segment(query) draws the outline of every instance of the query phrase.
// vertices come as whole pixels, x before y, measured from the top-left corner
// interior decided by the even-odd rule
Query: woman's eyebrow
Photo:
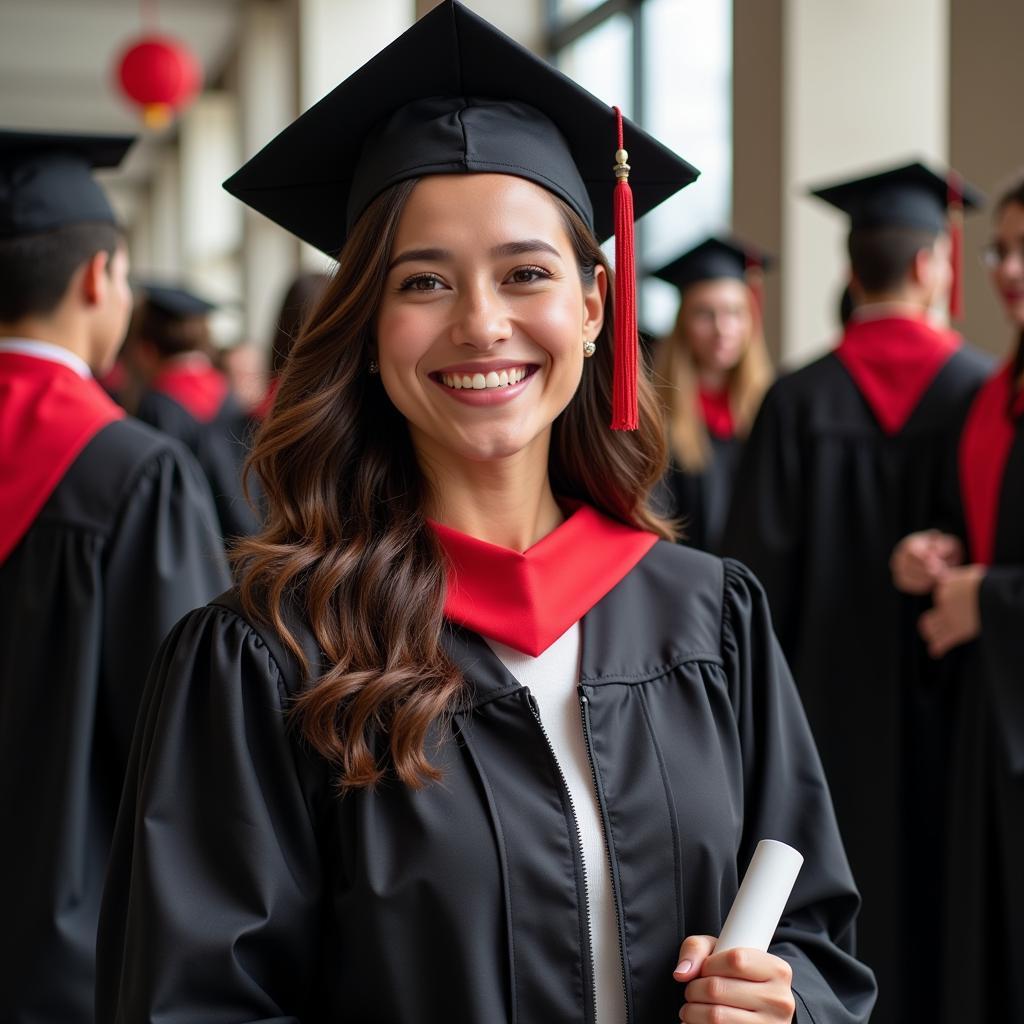
[[[561,254],[553,245],[540,239],[526,239],[503,243],[490,249],[491,258],[499,258],[541,252],[561,258]],[[451,251],[439,248],[418,248],[404,251],[394,258],[389,265],[389,270],[403,263],[419,261],[432,262],[445,262],[454,259]]]
[[[389,270],[402,263],[418,261],[437,262],[450,261],[453,255],[450,251],[438,248],[423,248],[405,251],[394,258],[389,265]]]
[[[528,239],[526,240],[504,243],[491,249],[491,255],[495,257],[503,257],[519,255],[535,252],[544,252],[561,258],[561,254],[554,246],[540,239]]]

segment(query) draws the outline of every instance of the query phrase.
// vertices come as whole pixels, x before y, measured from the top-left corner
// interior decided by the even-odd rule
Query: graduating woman
[[[1024,1020],[1024,981],[1019,968],[1024,959],[1024,787],[1024,591],[1024,184],[1023,180],[996,205],[993,241],[984,250],[994,286],[1018,335],[1012,353],[974,398],[959,444],[960,486],[966,530],[966,547],[957,536],[933,530],[907,536],[892,557],[897,587],[911,594],[931,594],[933,607],[920,618],[920,630],[933,657],[942,658],[962,647],[959,702],[946,797],[950,808],[946,948],[950,966],[942,1020]]]
[[[241,547],[240,589],[183,620],[157,659],[140,725],[104,907],[98,1016],[107,1021],[651,1021],[676,1017],[692,1022],[865,1021],[873,1000],[873,978],[850,954],[857,903],[820,767],[758,585],[743,568],[673,544],[644,499],[662,468],[662,429],[649,387],[630,388],[636,320],[613,402],[612,282],[596,238],[612,233],[609,150],[617,145],[612,111],[457,3],[443,3],[268,145],[227,186],[340,259],[337,273],[292,353],[253,458],[268,497],[268,527]],[[808,859],[770,951],[711,951],[757,839],[790,840]],[[643,211],[695,177],[691,168],[627,122],[637,208]],[[621,241],[628,248],[631,219],[620,216]]]
[[[653,274],[680,289],[680,305],[674,329],[659,345],[654,374],[664,404],[672,462],[662,485],[670,512],[681,519],[686,542],[696,547],[716,553],[724,530],[741,449],[773,374],[763,338],[757,279],[769,261],[765,255],[733,239],[708,238]]]

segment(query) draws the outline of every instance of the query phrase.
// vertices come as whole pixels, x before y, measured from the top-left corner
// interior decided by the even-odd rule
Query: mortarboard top
[[[763,270],[771,269],[775,262],[774,257],[748,244],[730,236],[710,236],[664,266],[652,272],[653,276],[665,281],[681,291],[690,285],[702,281],[729,278],[746,281],[749,269],[756,268]]]
[[[507,173],[533,181],[565,200],[603,240],[612,234],[616,118],[612,109],[459,3],[445,0],[296,120],[224,183],[227,191],[325,253],[336,255],[356,219],[379,193],[397,182],[425,175],[455,173]],[[626,122],[624,143],[632,170],[629,177],[637,218],[694,180],[699,172],[636,126]]]
[[[887,227],[907,227],[939,232],[946,228],[948,208],[956,203],[966,209],[978,208],[984,203],[984,196],[953,172],[937,173],[918,161],[907,165],[886,170],[853,180],[810,190],[810,194],[838,208],[850,217],[852,229]]]
[[[217,305],[206,300],[184,288],[157,284],[143,281],[138,283],[144,292],[147,305],[168,317],[174,319],[185,319],[207,315],[216,309]]]
[[[70,224],[93,222],[118,223],[103,189],[92,177],[92,169],[117,167],[135,139],[129,136],[62,134],[19,131],[0,131],[0,238],[11,238],[48,231]]]

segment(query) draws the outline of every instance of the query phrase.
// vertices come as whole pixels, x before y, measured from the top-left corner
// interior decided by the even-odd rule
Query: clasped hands
[[[795,1010],[795,1002],[791,987],[793,970],[786,961],[771,954],[752,949],[738,948],[714,953],[716,938],[709,936],[690,936],[682,943],[673,976],[677,981],[686,983],[685,1001],[678,1018],[686,1024],[791,1024]]]
[[[932,658],[940,658],[952,649],[975,638],[980,631],[979,591],[986,567],[975,564],[963,565],[964,549],[958,538],[937,530],[927,530],[907,535],[894,550],[889,564],[895,587],[905,593],[918,595],[931,594],[933,607],[919,617],[918,628]]]

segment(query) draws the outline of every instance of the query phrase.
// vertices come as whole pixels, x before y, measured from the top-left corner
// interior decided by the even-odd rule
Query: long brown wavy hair
[[[659,343],[655,359],[654,374],[659,396],[663,403],[669,446],[677,464],[687,472],[699,472],[707,466],[710,455],[710,439],[700,410],[698,371],[692,347],[686,333],[687,294],[684,290],[675,324],[671,333]],[[738,436],[744,437],[748,434],[765,393],[772,380],[773,374],[764,339],[759,312],[751,290],[747,287],[746,296],[751,327],[742,355],[728,376],[729,403]]]
[[[461,674],[442,647],[447,563],[424,514],[429,487],[418,465],[406,421],[389,400],[379,378],[368,371],[374,348],[374,328],[399,218],[417,181],[409,180],[390,187],[369,206],[349,235],[334,276],[299,337],[282,376],[274,408],[259,430],[247,469],[257,475],[267,502],[263,532],[238,544],[234,556],[243,605],[249,615],[271,624],[311,677],[313,670],[288,622],[296,616],[311,630],[327,668],[294,700],[290,715],[310,745],[337,766],[340,790],[374,786],[389,769],[405,784],[416,788],[440,777],[427,752],[428,739],[456,708],[463,690]],[[613,354],[613,311],[608,301],[595,355],[585,365],[581,386],[554,424],[548,472],[556,495],[587,502],[619,521],[671,538],[671,528],[648,507],[648,493],[663,472],[666,452],[657,399],[646,379],[639,384],[640,429],[632,433],[610,431]],[[570,208],[558,201],[585,287],[593,282],[596,264],[608,265],[591,232]]]

